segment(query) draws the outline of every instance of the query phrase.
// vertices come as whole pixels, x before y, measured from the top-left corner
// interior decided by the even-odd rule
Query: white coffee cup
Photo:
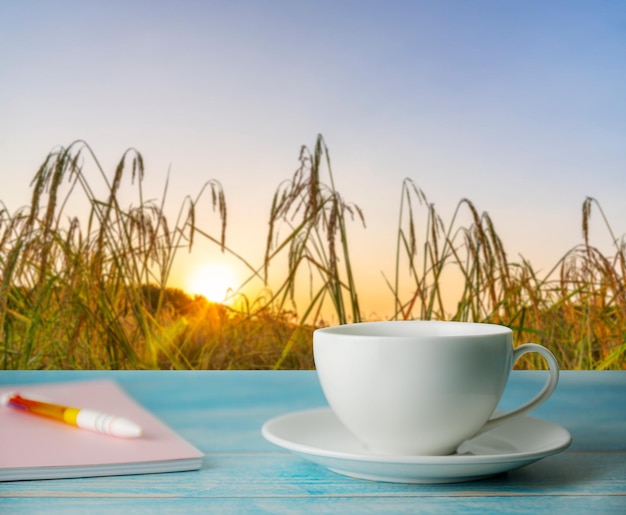
[[[314,359],[322,389],[331,408],[342,423],[371,451],[384,454],[427,455],[445,455],[453,453],[462,442],[512,418],[528,412],[542,403],[553,393],[558,381],[558,364],[552,353],[544,347],[530,343],[513,348],[513,333],[508,327],[492,324],[432,321],[388,321],[351,324],[320,329],[314,331]],[[494,414],[515,361],[527,352],[539,352],[549,364],[549,378],[540,393],[517,409],[501,414]]]

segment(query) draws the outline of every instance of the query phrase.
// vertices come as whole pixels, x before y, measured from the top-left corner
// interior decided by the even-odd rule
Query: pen
[[[141,427],[129,420],[91,410],[65,406],[49,403],[38,399],[28,398],[15,392],[3,394],[0,398],[0,404],[6,407],[13,408],[52,419],[84,429],[118,437],[129,438],[139,437],[142,433]]]

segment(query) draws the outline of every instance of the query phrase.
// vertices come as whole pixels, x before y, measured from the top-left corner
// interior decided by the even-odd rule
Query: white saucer
[[[571,443],[571,436],[567,430],[554,423],[525,416],[521,416],[462,444],[460,454],[441,456],[381,455],[368,450],[343,426],[328,407],[288,414],[272,419],[263,425],[262,434],[268,441],[340,474],[361,479],[406,483],[450,483],[477,480],[515,469],[565,450]]]

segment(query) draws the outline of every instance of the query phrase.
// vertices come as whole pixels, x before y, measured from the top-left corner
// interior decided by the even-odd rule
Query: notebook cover
[[[201,452],[128,396],[115,382],[106,380],[46,384],[7,386],[0,387],[0,394],[13,391],[34,395],[55,403],[89,409],[130,419],[143,427],[143,435],[138,438],[119,438],[81,429],[53,420],[0,406],[0,481],[97,476],[192,470],[200,468],[203,456]]]

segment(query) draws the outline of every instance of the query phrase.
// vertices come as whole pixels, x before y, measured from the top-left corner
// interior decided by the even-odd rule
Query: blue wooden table
[[[193,372],[144,371],[132,372],[0,371],[0,385],[104,378],[113,378],[135,399],[207,454],[200,471],[145,475],[0,483],[0,513],[93,513],[117,511],[121,513],[153,512],[274,513],[392,513],[405,512],[452,513],[456,512],[487,513],[626,513],[626,372],[563,372],[556,393],[532,415],[558,423],[570,432],[574,440],[569,450],[525,467],[486,480],[448,485],[411,485],[351,479],[304,460],[269,443],[259,432],[264,422],[280,414],[326,405],[315,372],[221,371]],[[505,409],[520,403],[543,384],[542,372],[514,371],[500,407]]]

